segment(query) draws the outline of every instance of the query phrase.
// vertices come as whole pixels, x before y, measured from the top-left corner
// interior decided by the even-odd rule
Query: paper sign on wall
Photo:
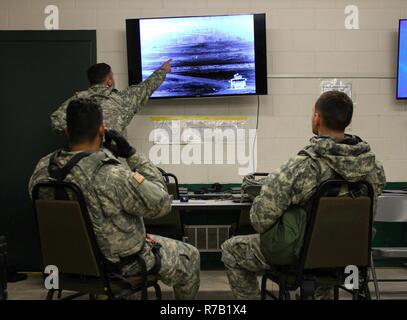
[[[183,116],[181,117],[153,117],[149,118],[154,122],[154,135],[153,140],[154,144],[200,144],[205,142],[205,137],[220,135],[219,138],[223,139],[226,143],[229,141],[234,143],[239,142],[241,135],[236,134],[238,129],[246,129],[248,120],[247,117],[221,117],[199,116]]]
[[[352,97],[352,83],[349,81],[345,81],[337,79],[334,79],[330,80],[325,80],[321,81],[321,93],[323,93],[329,91],[340,91],[346,93],[351,99]]]

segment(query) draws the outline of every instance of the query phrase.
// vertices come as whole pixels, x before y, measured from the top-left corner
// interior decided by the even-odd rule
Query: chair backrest
[[[372,229],[374,193],[371,185],[366,182],[350,183],[343,180],[331,180],[321,184],[315,195],[306,230],[305,238],[302,253],[302,269],[312,269],[343,268],[349,265],[355,265],[361,267],[369,266],[370,262],[371,236]],[[345,185],[352,192],[344,196],[338,196],[337,191]],[[333,195],[331,190],[337,190]]]
[[[172,195],[175,200],[178,200],[180,197],[179,185],[177,177],[173,174],[164,172],[166,173],[163,173],[163,176],[168,178],[172,178],[174,182],[170,182],[167,184],[168,192],[171,196]],[[169,179],[168,180],[169,182]]]
[[[407,222],[407,195],[403,194],[383,194],[378,197],[377,209],[376,210],[375,221],[380,222]]]
[[[74,184],[62,182],[50,182],[36,185],[33,191],[33,195],[34,207],[38,224],[44,265],[56,265],[61,273],[92,276],[103,276],[103,269],[101,263],[101,256],[98,250],[92,225],[83,196],[79,188]],[[41,190],[47,190],[52,192],[59,188],[63,188],[67,194],[73,195],[72,199],[66,200],[40,199]]]

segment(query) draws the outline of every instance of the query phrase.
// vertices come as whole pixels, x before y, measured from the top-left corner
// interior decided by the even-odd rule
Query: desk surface
[[[251,203],[246,202],[242,203],[231,201],[233,200],[219,200],[215,199],[207,200],[197,200],[191,199],[187,202],[181,202],[178,200],[172,200],[172,208],[185,209],[193,209],[197,210],[202,209],[216,209],[220,208],[225,209],[236,209],[251,208]]]

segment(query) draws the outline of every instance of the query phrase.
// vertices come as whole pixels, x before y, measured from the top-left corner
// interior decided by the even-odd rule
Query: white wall
[[[407,17],[407,0],[198,0],[0,0],[0,29],[7,30],[32,29],[44,29],[44,7],[48,4],[56,4],[60,10],[60,29],[97,29],[98,61],[111,64],[116,75],[118,89],[127,86],[127,66],[125,36],[125,18],[185,15],[223,14],[263,12],[267,13],[269,95],[261,97],[261,103],[258,139],[258,171],[271,171],[297,152],[310,138],[310,110],[319,93],[319,83],[323,77],[337,77],[353,81],[353,97],[356,104],[354,119],[349,132],[362,136],[369,142],[379,158],[384,164],[388,181],[407,181],[407,103],[394,100],[398,19]],[[255,125],[257,102],[256,97],[241,97],[190,101],[150,102],[129,126],[129,136],[138,149],[148,153],[150,146],[148,134],[152,126],[148,116],[155,115],[246,115],[250,117],[250,127]],[[234,165],[163,166],[180,177],[181,182],[237,182],[241,180]],[[344,7],[349,4],[358,5],[360,12],[360,30],[344,30]]]

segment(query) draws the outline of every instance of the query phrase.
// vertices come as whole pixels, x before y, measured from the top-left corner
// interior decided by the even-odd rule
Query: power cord
[[[257,139],[257,133],[259,126],[259,119],[260,101],[260,97],[261,96],[257,95],[257,108],[256,123],[256,127],[255,136],[253,142],[252,150],[253,164],[253,173],[256,172],[257,168],[256,167],[255,156],[255,152],[254,151]]]

